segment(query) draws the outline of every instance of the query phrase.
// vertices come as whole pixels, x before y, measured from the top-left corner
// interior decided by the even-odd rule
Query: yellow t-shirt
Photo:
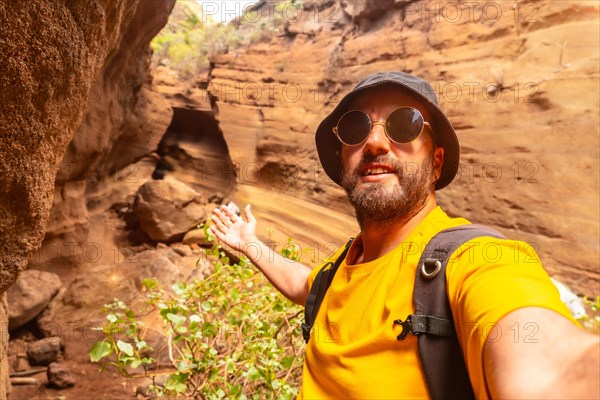
[[[402,330],[401,326],[392,324],[395,319],[403,319],[414,312],[412,301],[416,267],[421,254],[429,240],[442,229],[470,223],[462,218],[451,219],[438,207],[429,213],[405,240],[393,250],[374,261],[349,266],[342,262],[320,307],[306,351],[303,369],[303,386],[298,399],[350,398],[365,399],[404,399],[427,398],[428,394],[418,355],[417,338],[409,334],[403,342],[396,339]],[[511,333],[498,333],[495,323],[508,313],[522,307],[533,306],[548,308],[572,319],[567,308],[560,300],[558,292],[549,279],[532,247],[523,242],[483,237],[468,242],[459,248],[449,260],[446,273],[448,297],[476,398],[487,398],[483,368],[483,348],[487,338],[493,341],[494,335]],[[318,268],[309,276],[309,286],[314,281]],[[360,242],[360,236],[352,246]]]

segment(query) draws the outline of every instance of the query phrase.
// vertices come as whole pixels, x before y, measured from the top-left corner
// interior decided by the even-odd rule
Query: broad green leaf
[[[183,372],[197,367],[197,364],[184,361],[180,361],[177,365],[177,369],[179,372]]]
[[[178,393],[182,393],[186,391],[187,387],[184,383],[166,383],[165,386],[166,389]]]
[[[118,318],[115,314],[111,313],[106,316],[106,318],[109,322],[114,323],[118,320]]]
[[[131,357],[134,353],[133,346],[130,344],[126,342],[119,340],[116,344],[119,350],[120,350],[127,355]]]
[[[200,316],[196,314],[193,314],[189,316],[189,320],[193,322],[199,322],[201,321],[201,317]]]
[[[183,282],[177,282],[171,286],[171,288],[173,292],[176,296],[182,296],[182,294],[184,294],[186,290],[186,284]]]
[[[182,373],[178,372],[170,376],[169,379],[172,383],[184,383],[188,380],[189,376],[189,373]]]
[[[95,342],[89,354],[92,362],[97,362],[104,357],[110,355],[112,352],[112,347],[109,343],[105,342]]]
[[[236,368],[236,365],[234,360],[230,359],[228,359],[226,365],[227,363],[226,368],[227,372],[231,374],[235,372]]]
[[[187,327],[183,326],[178,326],[174,329],[179,333],[184,334],[188,332],[188,331]]]
[[[260,377],[260,373],[254,366],[250,366],[246,374],[249,380],[253,381],[259,379]]]
[[[184,316],[180,316],[172,313],[167,313],[166,316],[167,319],[172,322],[177,326],[181,325],[181,324],[185,323],[186,319]]]
[[[208,380],[210,381],[214,381],[217,378],[219,370],[218,368],[212,368],[209,372],[208,376]]]
[[[293,363],[295,358],[293,357],[287,356],[283,358],[281,363],[284,368],[289,368],[291,367]]]
[[[229,389],[229,395],[231,396],[235,396],[241,394],[242,388],[242,386],[238,384],[233,385],[229,383],[227,385]]]
[[[162,319],[167,319],[167,314],[171,313],[172,310],[165,305],[164,308],[163,307],[159,313],[164,318]],[[159,307],[161,306],[159,303]]]
[[[136,344],[137,349],[140,350],[144,349],[149,348],[147,342],[143,341],[138,341]]]

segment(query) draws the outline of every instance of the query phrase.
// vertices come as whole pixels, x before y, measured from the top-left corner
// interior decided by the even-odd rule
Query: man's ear
[[[441,175],[441,170],[444,160],[444,148],[439,146],[434,149],[433,158],[433,170],[436,183],[439,179]]]

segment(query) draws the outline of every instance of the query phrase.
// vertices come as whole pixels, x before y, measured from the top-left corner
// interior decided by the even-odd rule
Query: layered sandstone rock
[[[530,241],[537,249],[547,269],[581,292],[593,295],[598,292],[599,227],[598,134],[599,81],[598,58],[599,40],[598,5],[587,1],[542,1],[524,4],[507,2],[467,3],[427,1],[360,1],[344,2],[306,2],[302,11],[288,18],[285,34],[252,46],[248,51],[214,57],[208,90],[214,98],[214,107],[234,165],[238,165],[238,200],[254,202],[256,214],[270,209],[261,217],[270,218],[275,227],[283,226],[286,234],[295,238],[341,241],[356,230],[343,192],[322,173],[314,149],[314,131],[321,120],[359,79],[374,71],[401,70],[418,74],[432,82],[443,107],[457,129],[463,150],[460,172],[453,185],[439,193],[439,200],[450,215],[461,215],[496,228],[511,237]],[[272,202],[272,190],[283,198],[306,205],[294,214]],[[340,210],[349,216],[334,227],[322,222]]]
[[[206,202],[201,195],[185,184],[175,179],[169,178],[168,179],[148,182],[141,186],[137,194],[133,208],[142,229],[152,240],[160,242],[167,243],[183,238],[184,234],[197,225],[207,220],[204,206]]]
[[[0,78],[0,182],[0,277],[0,295],[14,282],[34,251],[40,246],[53,202],[55,179],[66,149],[80,123],[86,104],[93,101],[89,94],[95,79],[104,76],[96,90],[118,87],[124,91],[125,99],[120,103],[111,91],[103,92],[102,99],[110,107],[102,109],[97,128],[104,134],[113,127],[106,123],[110,116],[136,113],[136,119],[122,117],[115,125],[120,134],[110,135],[110,139],[132,137],[144,144],[144,113],[138,109],[147,109],[143,96],[138,95],[145,77],[145,64],[136,60],[139,54],[147,53],[147,43],[165,21],[175,1],[109,1],[103,0],[55,2],[33,0],[0,3],[0,48],[2,71]],[[89,144],[108,168],[116,168],[141,154],[134,145],[123,154],[123,149],[111,142]],[[86,153],[85,158],[67,159],[75,162],[75,170],[60,177],[59,182],[72,181],[88,172],[90,156]],[[0,349],[0,399],[5,397],[5,330],[0,328],[2,339]],[[153,27],[136,36],[135,31],[143,31],[147,20],[152,21]],[[0,306],[0,322],[6,321],[6,308]],[[123,85],[125,81],[134,82],[133,86]],[[131,51],[141,45],[142,51]]]
[[[167,162],[177,156],[173,175],[207,196],[221,188],[224,194],[236,187],[235,199],[241,205],[250,201],[259,223],[259,235],[281,244],[294,237],[316,264],[358,230],[344,195],[322,172],[314,148],[314,129],[339,98],[363,75],[380,70],[403,70],[416,73],[433,82],[442,104],[459,133],[463,152],[460,174],[453,185],[438,194],[447,212],[494,226],[510,236],[534,242],[547,268],[584,294],[598,293],[599,216],[598,95],[598,6],[587,1],[491,2],[453,2],[388,0],[305,1],[298,15],[290,15],[281,35],[243,51],[214,57],[210,78],[199,77],[189,89],[161,70],[158,87],[176,109],[176,117],[158,152]],[[181,278],[179,269],[151,251],[138,259],[127,249],[115,246],[112,235],[126,223],[105,212],[113,205],[124,211],[135,192],[150,177],[158,156],[141,157],[156,148],[171,114],[155,93],[148,72],[148,42],[164,22],[174,1],[70,1],[62,5],[35,0],[0,3],[0,62],[3,72],[0,76],[0,193],[8,193],[0,198],[0,295],[8,288],[42,240],[47,225],[46,241],[32,262],[53,269],[81,262],[79,250],[98,243],[103,251],[86,273],[76,278],[58,312],[86,307],[97,308],[104,302],[95,293],[134,294],[132,279],[121,279],[124,272],[140,277],[167,269],[168,280]],[[6,375],[5,350],[7,313],[4,301],[0,306],[0,370]],[[5,378],[0,373],[0,400],[5,392]]]
[[[161,2],[157,0],[142,3],[135,11],[127,27],[123,32],[116,47],[108,56],[102,67],[95,76],[89,94],[82,122],[68,146],[57,175],[54,202],[42,247],[33,257],[31,266],[48,264],[68,266],[81,265],[85,260],[85,252],[89,227],[85,193],[90,185],[94,185],[103,178],[114,175],[116,179],[133,181],[139,178],[132,164],[156,148],[171,120],[172,110],[155,89],[150,72],[151,52],[149,42],[165,24],[174,1]]]

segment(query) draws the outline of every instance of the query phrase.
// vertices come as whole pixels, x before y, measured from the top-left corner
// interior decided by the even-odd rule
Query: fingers
[[[231,228],[238,223],[255,223],[256,221],[251,211],[250,204],[248,204],[244,209],[243,218],[241,218],[231,209],[225,205],[215,208],[210,218],[212,225],[210,228],[211,232],[220,239],[226,236]]]
[[[245,217],[248,222],[256,222],[256,220],[253,215],[251,211],[251,205],[249,204],[248,203],[244,209],[244,211]]]
[[[223,229],[231,227],[233,223],[229,217],[222,211],[217,208],[213,210],[213,214],[211,216],[211,221],[213,221],[217,227]]]
[[[235,223],[240,219],[238,215],[228,207],[226,206],[221,206],[218,210],[222,212],[232,223]]]
[[[215,210],[215,211],[211,217],[211,222],[213,223],[213,227],[215,227],[221,231],[224,232],[228,229],[229,226],[231,226],[231,222],[227,220],[228,222],[228,226],[224,221],[217,213],[218,210]]]
[[[221,240],[221,235],[225,236],[227,231],[235,224],[240,221],[241,221],[240,217],[227,206],[221,206],[214,209],[210,219],[213,224],[211,231]],[[222,235],[216,234],[218,233]]]
[[[214,225],[213,225],[209,227],[209,231],[214,235],[221,241],[223,241],[226,235]]]

